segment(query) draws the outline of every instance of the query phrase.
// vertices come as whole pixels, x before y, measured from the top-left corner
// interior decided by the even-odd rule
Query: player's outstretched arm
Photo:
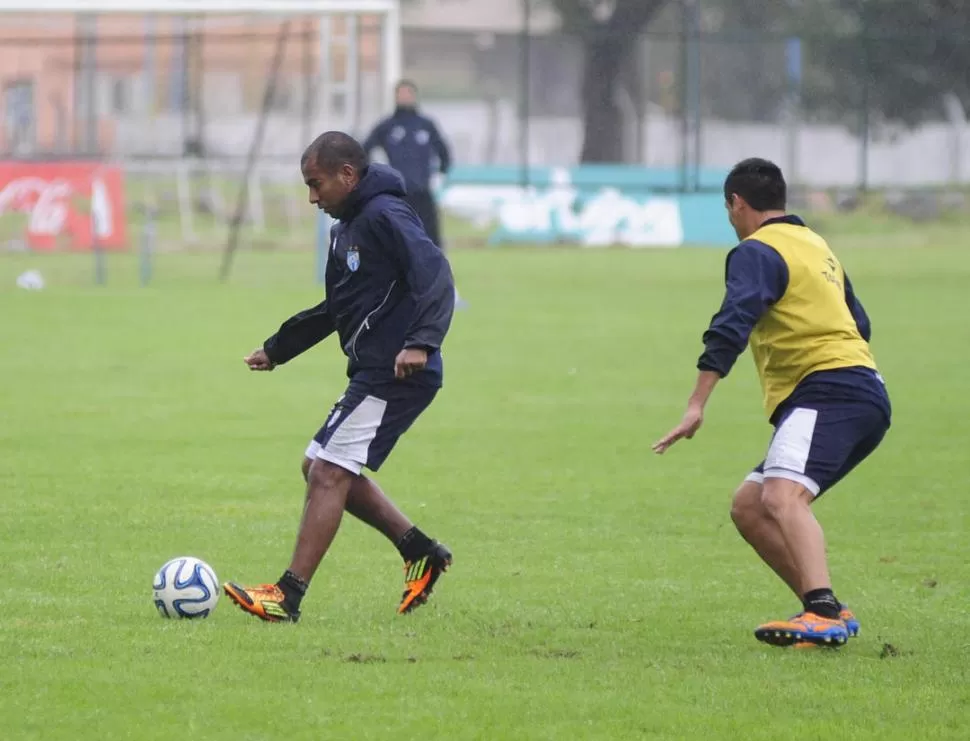
[[[695,388],[688,402],[687,409],[681,422],[651,447],[656,454],[662,454],[680,439],[692,439],[703,423],[704,409],[709,398],[721,376],[716,371],[702,370],[699,374]]]
[[[653,451],[661,455],[680,439],[691,439],[702,426],[705,406],[719,379],[727,376],[746,346],[752,330],[770,306],[782,297],[787,289],[788,275],[787,267],[778,253],[760,242],[745,241],[728,254],[725,279],[726,291],[721,306],[703,337],[705,349],[697,364],[699,375],[682,421],[652,446]]]
[[[270,370],[289,361],[317,344],[336,330],[329,312],[327,301],[325,300],[319,304],[295,315],[283,323],[278,331],[264,342],[263,347],[249,355],[244,361],[252,370]]]

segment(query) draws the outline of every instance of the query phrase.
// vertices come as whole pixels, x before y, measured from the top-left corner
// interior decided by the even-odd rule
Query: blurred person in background
[[[450,150],[433,120],[418,111],[418,89],[414,82],[402,79],[395,88],[395,109],[392,115],[380,121],[365,139],[363,146],[368,155],[377,148],[383,150],[391,167],[397,170],[405,180],[407,194],[405,199],[417,213],[432,241],[443,249],[439,214],[434,192],[434,180],[437,175],[446,175],[453,163]],[[456,306],[465,305],[456,293]]]

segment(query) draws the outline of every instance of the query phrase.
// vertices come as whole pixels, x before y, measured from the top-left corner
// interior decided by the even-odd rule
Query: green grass
[[[108,287],[91,286],[89,257],[4,255],[0,261],[0,340],[5,351],[0,383],[0,735],[10,740],[294,739],[964,739],[970,715],[967,558],[970,417],[966,413],[970,252],[963,246],[841,250],[842,256],[875,323],[874,349],[895,401],[895,427],[873,459],[819,503],[838,591],[863,620],[863,635],[839,652],[799,653],[763,647],[750,636],[756,623],[792,613],[797,604],[734,532],[727,515],[731,492],[762,455],[769,436],[749,358],[717,392],[701,435],[658,459],[649,444],[678,420],[693,380],[700,334],[720,299],[723,250],[636,251],[524,250],[456,251],[452,259],[471,310],[458,314],[447,344],[446,388],[377,478],[419,525],[454,548],[457,562],[428,607],[405,619],[394,615],[401,577],[397,555],[379,535],[348,519],[310,591],[299,626],[259,625],[222,600],[212,618],[195,624],[159,619],[150,600],[151,575],[167,558],[188,553],[208,560],[221,579],[274,580],[288,561],[301,506],[299,467],[304,446],[344,384],[342,356],[332,342],[272,374],[247,373],[240,359],[291,313],[317,301],[311,254],[241,254],[232,283],[215,284],[216,259],[202,254],[160,257],[155,286],[141,290],[133,258],[111,257]],[[12,279],[26,267],[39,267],[51,282],[44,292],[17,291]]]

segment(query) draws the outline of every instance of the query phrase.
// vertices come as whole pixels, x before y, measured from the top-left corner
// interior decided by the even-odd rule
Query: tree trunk
[[[597,34],[585,39],[582,95],[584,130],[584,140],[580,158],[582,163],[617,163],[623,161],[623,147],[624,137],[622,112],[616,101],[615,88],[622,83],[621,79],[624,65],[632,48],[631,39],[625,29],[617,34]]]

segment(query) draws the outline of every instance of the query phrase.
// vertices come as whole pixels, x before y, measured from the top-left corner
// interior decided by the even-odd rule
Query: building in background
[[[232,156],[262,106],[282,19],[260,16],[190,18],[167,16],[58,15],[6,17],[0,35],[0,117],[0,151],[19,156],[73,153],[96,155],[179,155],[213,147],[216,155]],[[382,87],[380,17],[338,15],[321,17],[293,16],[271,105],[272,114],[292,120],[326,117],[343,123],[379,113]]]

